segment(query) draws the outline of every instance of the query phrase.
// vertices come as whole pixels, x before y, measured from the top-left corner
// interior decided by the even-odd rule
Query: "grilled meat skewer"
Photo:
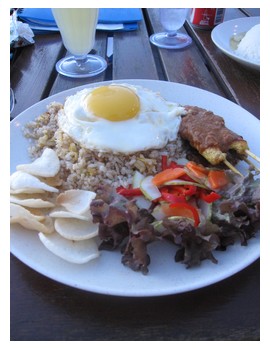
[[[217,165],[223,162],[224,163],[235,172],[240,173],[226,160],[227,154],[230,150],[234,150],[240,159],[245,159],[247,155],[253,154],[249,151],[248,143],[243,138],[243,137],[233,132],[225,126],[225,122],[223,118],[214,114],[214,113],[198,107],[186,106],[187,114],[182,117],[182,119],[179,132],[181,137],[186,140],[212,165]]]

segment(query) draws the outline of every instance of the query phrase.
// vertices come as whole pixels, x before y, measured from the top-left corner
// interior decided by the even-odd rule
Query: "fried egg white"
[[[126,84],[112,84],[103,86],[84,89],[72,96],[68,97],[64,105],[64,109],[59,114],[58,119],[60,128],[83,147],[92,150],[97,150],[103,152],[121,153],[128,154],[150,149],[159,149],[164,147],[168,142],[176,139],[182,114],[185,114],[185,109],[176,103],[167,101],[157,93],[139,86],[135,86]]]

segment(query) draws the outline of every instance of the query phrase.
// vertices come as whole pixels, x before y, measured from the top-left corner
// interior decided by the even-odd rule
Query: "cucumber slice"
[[[209,188],[201,183],[188,181],[187,181],[175,179],[175,180],[168,181],[163,184],[164,185],[168,186],[173,185],[191,185],[206,189],[207,189]]]
[[[161,193],[158,188],[158,187],[153,184],[152,182],[153,176],[147,176],[142,180],[140,184],[140,188],[146,198],[152,201],[160,197],[161,197]]]

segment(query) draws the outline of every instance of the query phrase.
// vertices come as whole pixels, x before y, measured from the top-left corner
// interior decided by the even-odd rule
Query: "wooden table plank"
[[[260,8],[241,8],[240,10],[244,12],[246,15],[251,16],[260,16]]]
[[[175,50],[163,49],[157,49],[164,69],[165,76],[168,81],[176,82],[193,86],[207,90],[223,96],[225,95],[216,82],[214,77],[210,75],[206,65],[202,63],[202,58],[201,54],[194,43],[192,45],[184,49]],[[155,33],[165,31],[159,20],[158,9],[150,8],[152,9],[147,9],[147,13],[151,26],[151,31]],[[180,32],[186,33],[185,29],[181,28]]]
[[[95,294],[72,288],[51,280],[26,266],[12,256],[11,261],[11,340],[16,341],[82,340],[87,341],[134,341],[138,340],[151,341],[214,341],[232,341],[259,340],[260,336],[259,324],[260,320],[260,287],[259,272],[260,264],[259,260],[239,273],[214,285],[186,293],[168,296],[141,298],[129,298]]]
[[[47,96],[50,89],[50,82],[56,74],[54,66],[58,58],[60,58],[63,53],[62,41],[59,34],[55,34],[51,35],[35,35],[35,44],[33,45],[22,48],[19,56],[11,66],[11,86],[14,90],[16,102],[14,109],[11,115],[12,118]]]
[[[113,79],[158,79],[158,74],[149,42],[149,38],[144,21],[140,22],[138,30],[129,32],[119,32],[114,34],[114,45],[113,68]]]
[[[227,98],[237,103],[259,118],[260,114],[260,73],[256,71],[247,68],[236,62],[227,56],[215,46],[211,39],[210,31],[201,30],[193,27],[187,21],[186,25],[189,32],[198,46],[204,54],[210,70],[216,77],[218,81],[225,91]],[[226,9],[225,20],[242,17],[246,17],[243,13],[237,9]]]

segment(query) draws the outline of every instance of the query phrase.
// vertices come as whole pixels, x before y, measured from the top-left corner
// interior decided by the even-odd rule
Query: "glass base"
[[[82,78],[95,76],[103,72],[107,68],[107,64],[106,60],[99,56],[95,55],[89,55],[91,54],[83,56],[83,58],[73,56],[69,56],[62,59],[56,63],[56,69],[58,73],[68,77],[77,78]]]
[[[178,49],[186,47],[192,43],[192,38],[185,34],[179,33],[175,34],[177,35],[171,36],[164,32],[165,33],[157,33],[150,36],[150,42],[155,45],[161,48],[172,49]]]

